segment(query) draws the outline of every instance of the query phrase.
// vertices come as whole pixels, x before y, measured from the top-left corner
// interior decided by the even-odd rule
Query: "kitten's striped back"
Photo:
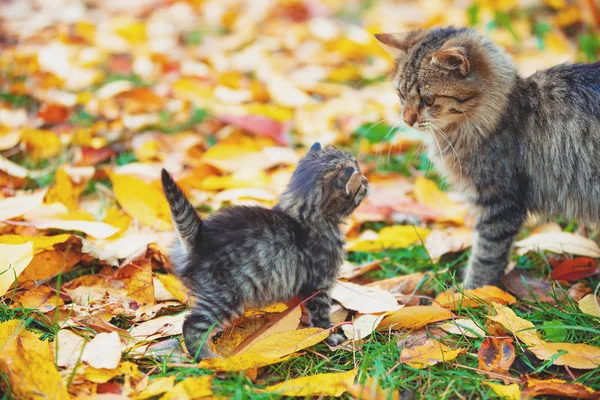
[[[167,171],[162,168],[162,183],[163,189],[170,207],[172,220],[178,234],[178,236],[184,251],[190,251],[194,246],[202,227],[202,221],[192,205]]]

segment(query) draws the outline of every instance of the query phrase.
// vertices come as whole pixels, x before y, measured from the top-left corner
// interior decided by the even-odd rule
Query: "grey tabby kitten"
[[[559,65],[524,78],[518,75],[515,65],[499,46],[469,29],[446,27],[400,34],[378,34],[376,38],[394,50],[397,61],[393,81],[403,106],[403,118],[407,124],[426,132],[425,138],[432,161],[453,186],[469,195],[473,204],[480,209],[474,244],[464,280],[467,288],[498,283],[507,264],[513,239],[526,219],[527,212],[578,219],[587,222],[599,222],[600,207],[600,64]]]
[[[215,356],[204,342],[212,328],[220,328],[223,323],[243,314],[246,307],[261,307],[277,302],[289,300],[295,296],[306,298],[317,292],[306,304],[313,327],[330,328],[330,290],[336,281],[344,256],[344,237],[339,227],[367,195],[368,187],[367,179],[361,174],[356,160],[350,153],[331,147],[322,148],[317,142],[299,163],[286,190],[282,195],[278,204],[271,210],[262,207],[237,206],[226,209],[202,221],[166,170],[162,170],[162,182],[179,239],[170,256],[175,273],[189,289],[193,298],[192,310],[182,326],[187,351],[198,359]],[[331,345],[336,345],[343,341],[343,335],[331,333],[326,342]]]

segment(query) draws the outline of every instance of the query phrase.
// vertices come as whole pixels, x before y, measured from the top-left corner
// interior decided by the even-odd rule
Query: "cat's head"
[[[331,220],[337,221],[349,216],[364,199],[368,191],[368,181],[361,173],[357,161],[353,155],[346,151],[330,146],[323,148],[319,143],[315,143],[310,150],[299,162],[286,191],[282,196],[279,206],[296,214],[301,218],[309,220],[322,217]]]
[[[506,103],[506,97],[515,81],[516,73],[514,65],[502,49],[471,29],[447,27],[401,33],[385,33],[375,35],[378,40],[385,45],[396,60],[396,67],[393,78],[393,83],[403,107],[403,118],[406,124],[421,130],[439,129],[448,132],[465,125],[476,123],[485,131],[493,129],[499,115]]]

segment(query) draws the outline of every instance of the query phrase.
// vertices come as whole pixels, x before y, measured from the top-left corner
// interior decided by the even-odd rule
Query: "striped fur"
[[[472,252],[465,276],[465,286],[469,288],[498,283],[507,264],[513,239],[529,213],[577,218],[585,222],[597,223],[600,219],[598,203],[600,196],[600,69],[600,63],[591,64],[559,65],[524,78],[518,75],[516,67],[500,47],[470,29],[446,27],[405,34],[378,34],[380,41],[397,49],[397,72],[393,80],[401,100],[405,122],[423,131],[431,159],[454,187],[466,193],[480,210]]]
[[[173,215],[174,223],[179,233],[180,243],[175,245],[170,255],[175,273],[190,290],[194,301],[190,316],[184,322],[183,330],[186,347],[197,359],[215,356],[206,344],[202,345],[212,329],[218,331],[227,322],[241,315],[247,307],[260,307],[281,301],[287,301],[295,296],[306,298],[317,292],[306,304],[313,327],[330,328],[330,290],[335,281],[344,256],[344,240],[340,226],[366,196],[368,187],[366,179],[361,175],[356,161],[351,154],[331,147],[322,149],[316,144],[300,162],[287,189],[274,209],[239,206],[227,208],[202,222],[168,174],[163,173],[163,184]],[[335,346],[344,337],[333,333],[327,342]]]

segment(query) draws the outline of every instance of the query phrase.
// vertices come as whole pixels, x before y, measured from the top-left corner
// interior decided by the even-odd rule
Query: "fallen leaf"
[[[448,229],[443,230],[439,229],[431,231],[425,240],[425,247],[431,259],[436,262],[444,255],[448,253],[454,253],[459,252],[471,247],[473,239],[474,233],[468,229],[464,227],[452,230]]]
[[[133,327],[130,331],[131,337],[138,341],[150,341],[159,338],[170,336],[178,335],[182,334],[182,325],[187,313],[179,313],[181,314],[158,317]]]
[[[357,311],[364,314],[385,312],[397,310],[401,308],[393,294],[379,288],[363,286],[349,282],[344,282],[338,281],[331,291],[331,297],[335,300],[342,304],[345,308]]]
[[[436,322],[452,318],[453,316],[452,312],[448,309],[437,306],[412,306],[408,307],[405,307],[385,317],[378,327],[381,328],[402,329],[417,329],[433,322]]]
[[[156,276],[160,281],[164,287],[174,298],[182,303],[186,304],[188,297],[188,293],[187,289],[179,279],[173,275],[169,274],[156,274]]]
[[[559,379],[552,379],[540,380],[528,377],[526,385],[523,389],[521,399],[525,400],[539,397],[544,395],[559,396],[562,398],[568,397],[582,399],[597,399],[600,397],[600,393],[591,388],[578,383],[572,383]]]
[[[469,307],[479,307],[494,302],[504,304],[511,304],[516,302],[516,300],[513,296],[494,286],[485,286],[475,289],[468,289],[461,292],[455,292],[451,289],[441,293],[435,299],[436,304],[449,309],[454,310]]]
[[[555,280],[562,280],[573,281],[592,276],[600,272],[594,259],[587,257],[577,257],[572,259],[566,260],[561,263],[551,271],[551,278]]]
[[[287,134],[289,128],[285,124],[265,116],[255,115],[238,116],[226,115],[221,117],[221,120],[260,137],[267,137],[273,139],[277,144],[286,146],[290,143]]]
[[[156,186],[151,185],[137,178],[132,176],[114,173],[109,173],[116,199],[124,210],[131,216],[137,219],[142,223],[150,227],[163,231],[167,231],[172,229],[169,206],[165,197],[161,190]]]
[[[316,396],[333,396],[338,397],[345,393],[354,382],[356,375],[357,369],[341,373],[326,373],[302,377],[284,381],[284,382],[266,387],[260,392],[273,393],[283,396],[293,396],[297,397]]]
[[[428,339],[425,344],[413,347],[409,349],[407,347],[401,351],[399,363],[404,363],[413,368],[422,369],[436,364],[439,362],[444,362],[453,360],[465,350],[460,348],[455,350],[449,348],[440,342],[436,341],[432,339]]]
[[[349,386],[347,392],[354,398],[364,400],[400,400],[399,390],[389,389],[385,389],[380,386],[375,377],[369,377],[364,384],[353,383],[353,384]]]
[[[121,341],[118,334],[115,331],[110,333],[99,333],[90,341],[85,346],[81,359],[89,365],[95,368],[101,368],[112,369],[117,368],[122,354],[126,347]]]
[[[87,187],[87,180],[83,180],[75,184],[64,167],[57,170],[55,177],[55,185],[50,189],[48,191],[45,197],[45,202],[48,204],[59,202],[65,205],[68,210],[76,210],[78,207],[79,198],[83,192]]]
[[[360,265],[355,265],[346,260],[345,260],[341,267],[340,273],[338,277],[341,279],[351,279],[362,275],[368,272],[379,268],[380,264],[386,260],[377,260]]]
[[[69,329],[60,329],[57,334],[55,339],[56,343],[56,364],[61,367],[65,367],[72,368],[81,361],[82,353],[86,342],[85,338],[75,333]]]
[[[553,365],[564,365],[578,369],[594,369],[600,365],[600,348],[582,343],[550,343],[544,342],[529,348],[537,357],[543,360],[553,359]],[[561,351],[567,352],[554,358]]]
[[[419,203],[424,204],[436,211],[440,212],[443,217],[438,221],[442,222],[444,221],[453,222],[459,224],[463,224],[467,209],[462,205],[457,203],[450,199],[446,193],[440,190],[436,183],[424,177],[418,176],[415,180],[413,191],[415,198]]]
[[[0,324],[0,346],[2,350],[0,354],[0,371],[4,375],[14,397],[20,399],[36,399],[51,394],[53,399],[70,399],[64,382],[55,365],[49,342],[41,341],[36,335],[23,329],[19,322],[7,321]]]
[[[0,221],[9,220],[26,214],[42,205],[45,196],[47,191],[43,190],[30,195],[22,195],[18,194],[13,197],[10,197],[0,200]]]
[[[56,229],[66,231],[79,231],[97,239],[105,239],[113,235],[119,231],[119,229],[103,222],[83,220],[74,220],[50,218],[37,218],[27,215],[25,219],[38,229]]]
[[[535,234],[515,243],[515,245],[518,249],[518,253],[522,255],[530,251],[540,252],[541,251],[548,251],[561,254],[571,254],[595,258],[600,258],[600,249],[595,242],[587,238],[575,234],[564,232],[549,232],[545,233]]]
[[[9,245],[23,244],[29,242],[33,243],[33,253],[36,255],[48,250],[54,250],[54,245],[57,244],[63,243],[72,237],[70,234],[59,234],[61,235],[47,236],[35,236],[13,235],[4,235],[0,236],[0,244],[11,244]]]
[[[160,399],[163,400],[186,400],[197,399],[205,396],[209,396],[213,394],[212,389],[212,376],[200,376],[196,377],[189,377],[179,382]]]
[[[55,132],[49,130],[27,129],[23,129],[21,133],[21,142],[25,147],[29,156],[33,159],[38,161],[44,159],[55,157],[60,154],[63,146],[58,136]]]
[[[492,305],[497,315],[488,317],[490,319],[502,325],[507,330],[515,335],[520,340],[529,346],[536,346],[544,343],[539,334],[535,329],[535,326],[530,322],[517,316],[511,308],[496,303]]]
[[[508,372],[516,357],[515,349],[510,338],[498,338],[486,337],[483,341],[478,351],[479,369],[488,372],[499,375],[510,376]]]
[[[131,378],[138,378],[142,376],[141,372],[138,369],[137,365],[128,361],[119,363],[118,367],[113,369],[97,368],[89,366],[85,366],[80,376],[85,380],[96,383],[105,383],[117,377],[125,375]]]
[[[22,293],[19,293],[14,296],[14,302],[24,308],[38,309],[43,312],[47,312],[52,310],[58,306],[64,305],[64,301],[57,292],[45,285],[44,286],[40,286]]]
[[[245,371],[253,368],[257,368],[279,363],[287,360],[297,355],[295,354],[290,354],[285,356],[273,358],[271,357],[266,357],[259,354],[252,354],[251,356],[245,355],[236,355],[224,359],[218,358],[211,358],[203,359],[198,365],[199,368],[203,368],[226,372],[229,371]]]
[[[139,261],[133,262],[119,269],[116,278],[124,282],[127,288],[127,297],[134,300],[140,305],[147,304],[155,304],[154,289],[151,260],[139,260]]]
[[[136,400],[142,400],[146,399],[160,395],[164,393],[169,393],[173,388],[175,384],[175,375],[164,377],[158,377],[152,380],[152,382],[143,390],[138,393],[135,397]]]
[[[405,295],[412,294],[425,279],[425,274],[419,272],[417,273],[409,274],[381,280],[378,280],[368,284],[367,286],[377,287],[381,289],[386,290],[392,293],[405,294]]]
[[[18,278],[19,276],[29,264],[33,258],[33,242],[27,242],[23,244],[12,245],[6,244],[0,244],[0,296],[3,296]]]
[[[351,251],[375,252],[382,251],[386,249],[403,248],[425,240],[429,233],[429,229],[412,226],[402,225],[396,225],[383,228],[372,238],[366,235],[359,239],[348,244],[348,250]]]
[[[69,118],[70,112],[69,108],[59,104],[43,104],[38,113],[38,117],[42,119],[46,124],[57,124],[61,123],[65,121]]]
[[[553,296],[555,296],[559,299],[564,298],[563,293],[557,290],[553,290],[553,286],[551,282],[534,276],[531,272],[518,269],[516,269],[501,277],[501,281],[509,292],[514,294],[521,299],[551,303],[557,302]]]
[[[378,315],[368,314],[360,315],[354,317],[352,321],[352,325],[344,324],[341,328],[347,338],[351,340],[357,341],[362,339],[370,335],[379,325],[385,316],[385,314]]]
[[[447,332],[452,334],[475,338],[481,338],[485,336],[485,333],[473,320],[465,318],[458,318],[440,325],[440,328]]]
[[[503,399],[508,400],[522,400],[520,387],[518,384],[514,384],[506,385],[489,382],[482,382],[491,388],[497,395]]]
[[[581,311],[587,314],[600,318],[600,299],[593,294],[588,294],[581,299],[578,303],[579,307]]]
[[[202,162],[225,172],[239,172],[250,169],[257,170],[264,170],[280,164],[287,165],[294,164],[298,159],[296,153],[290,149],[283,147],[268,147],[262,148],[251,142],[246,141],[238,144],[228,143],[220,143],[212,147],[205,152],[202,157]]]

